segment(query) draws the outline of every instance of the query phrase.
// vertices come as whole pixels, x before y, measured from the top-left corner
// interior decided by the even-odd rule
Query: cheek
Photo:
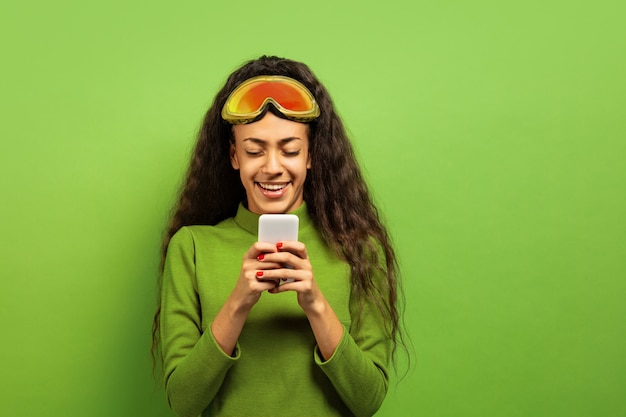
[[[308,158],[309,157],[303,156],[302,158],[292,162],[290,165],[290,169],[294,172],[298,173],[302,176],[306,176],[308,168],[310,168],[310,164]]]
[[[241,157],[239,160],[239,167],[240,175],[243,180],[252,176],[255,176],[258,172],[260,168],[259,164]]]

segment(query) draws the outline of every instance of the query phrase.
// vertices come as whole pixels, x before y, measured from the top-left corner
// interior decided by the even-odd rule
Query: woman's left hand
[[[284,266],[280,268],[264,270],[264,278],[271,280],[291,280],[283,283],[268,291],[273,294],[288,291],[293,291],[297,292],[298,302],[305,312],[311,311],[316,309],[316,303],[324,303],[324,297],[315,281],[312,266],[308,257],[306,247],[302,242],[294,241],[279,242],[276,246],[276,252],[270,253],[265,253],[260,261],[265,262],[273,262]]]
[[[293,291],[297,292],[298,303],[306,314],[317,342],[320,353],[324,359],[329,359],[333,354],[341,339],[343,332],[343,327],[332,308],[315,281],[312,268],[305,245],[301,242],[293,241],[287,241],[276,244],[276,252],[266,253],[258,257],[258,261],[275,263],[283,267],[263,270],[264,278],[272,280],[294,280],[276,286],[268,291],[274,294],[287,291]]]

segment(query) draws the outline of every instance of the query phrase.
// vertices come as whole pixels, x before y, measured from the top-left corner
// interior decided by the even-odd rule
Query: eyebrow
[[[259,138],[250,137],[250,138],[243,139],[243,143],[244,142],[248,141],[256,144],[263,145],[267,143],[267,141]],[[284,145],[291,142],[295,140],[299,140],[301,141],[302,139],[298,137],[289,137],[279,140],[279,145]]]

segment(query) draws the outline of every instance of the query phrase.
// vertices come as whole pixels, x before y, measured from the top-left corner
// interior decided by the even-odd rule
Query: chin
[[[258,214],[280,214],[289,212],[294,210],[299,207],[302,203],[299,204],[295,202],[277,202],[273,203],[254,204],[254,210],[249,207],[250,211],[256,212]]]

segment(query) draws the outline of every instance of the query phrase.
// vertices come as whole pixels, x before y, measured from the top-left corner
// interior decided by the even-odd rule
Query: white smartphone
[[[264,214],[260,216],[258,226],[258,241],[275,244],[282,241],[298,241],[298,236],[299,218],[293,214]],[[279,283],[293,282],[293,279],[281,279]],[[285,268],[291,268],[291,265],[284,265]]]
[[[258,241],[275,244],[282,241],[298,241],[298,234],[299,218],[293,214],[264,214],[260,216],[258,226]]]

